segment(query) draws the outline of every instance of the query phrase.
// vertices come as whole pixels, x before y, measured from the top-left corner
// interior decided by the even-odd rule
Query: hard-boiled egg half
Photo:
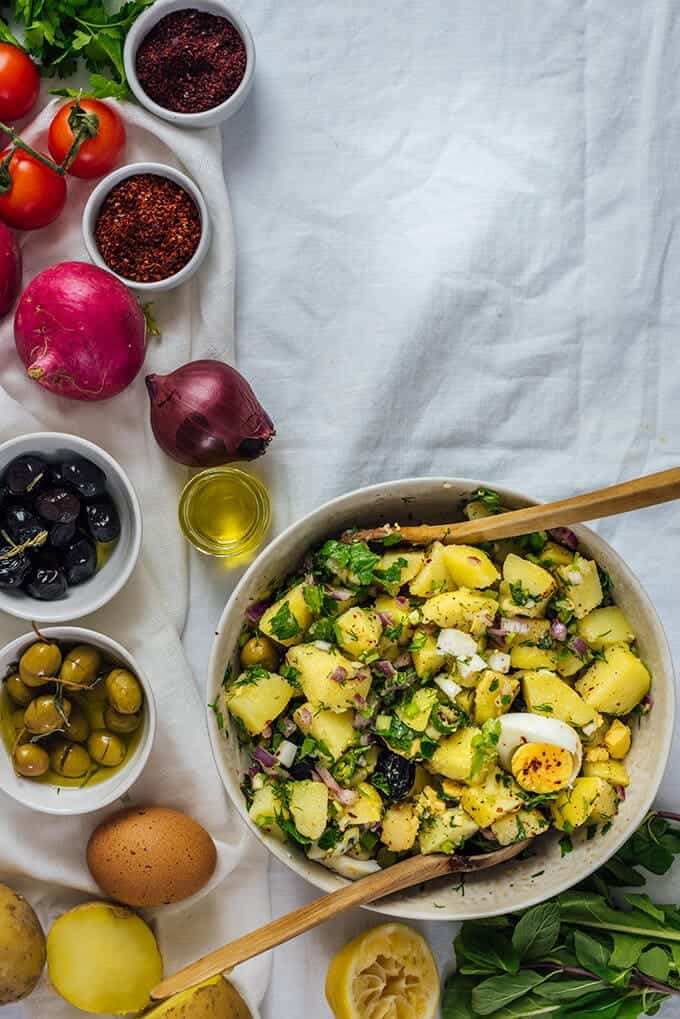
[[[500,763],[506,770],[511,772],[519,785],[526,791],[537,794],[550,794],[571,786],[580,772],[582,761],[582,745],[577,732],[569,725],[559,720],[526,713],[509,713],[498,718],[501,729],[497,747]]]

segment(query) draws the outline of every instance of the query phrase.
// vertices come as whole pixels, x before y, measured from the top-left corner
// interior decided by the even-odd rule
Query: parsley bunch
[[[12,2],[0,2],[0,40],[25,48],[42,66],[43,73],[49,76],[67,77],[74,74],[82,61],[91,74],[87,94],[102,98],[109,97],[123,99],[130,95],[123,63],[123,46],[125,38],[134,21],[155,0],[129,0],[115,13],[109,11],[102,0],[12,0]],[[18,40],[10,28],[10,22],[18,24],[23,43]],[[68,89],[57,89],[54,94],[69,95],[78,94]]]

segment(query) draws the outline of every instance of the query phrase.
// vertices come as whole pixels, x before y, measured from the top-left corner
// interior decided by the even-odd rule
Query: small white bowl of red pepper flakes
[[[250,30],[239,14],[221,0],[157,0],[135,22],[126,39],[124,50],[124,64],[130,88],[139,102],[155,115],[178,125],[191,128],[214,126],[224,121],[239,109],[251,91],[255,66],[255,48]]]
[[[175,168],[160,163],[140,162],[123,167],[106,176],[92,193],[84,209],[82,225],[84,241],[90,257],[95,264],[111,272],[131,288],[147,294],[172,289],[187,281],[198,269],[207,253],[210,242],[210,225],[206,203],[200,190],[188,176]]]

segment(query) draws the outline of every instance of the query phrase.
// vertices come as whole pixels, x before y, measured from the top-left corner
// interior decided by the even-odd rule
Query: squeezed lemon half
[[[333,959],[328,970],[326,985],[326,997],[336,1019],[434,1019],[439,1001],[440,987],[437,967],[429,946],[423,937],[409,926],[397,923],[387,923],[360,935],[345,946]]]

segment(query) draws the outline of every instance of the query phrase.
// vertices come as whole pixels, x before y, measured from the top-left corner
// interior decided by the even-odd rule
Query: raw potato
[[[18,1001],[31,993],[39,980],[45,961],[45,938],[36,914],[27,902],[7,886],[0,884],[0,1006]]]
[[[87,1012],[119,1015],[140,1010],[148,1004],[150,991],[162,979],[162,961],[153,933],[144,921],[129,909],[108,903],[90,902],[72,909],[57,919],[49,932],[47,940],[47,961],[49,977],[56,991],[73,1006]]]
[[[252,1014],[235,987],[219,975],[197,986],[172,997],[145,1014],[143,1019],[252,1019]]]

